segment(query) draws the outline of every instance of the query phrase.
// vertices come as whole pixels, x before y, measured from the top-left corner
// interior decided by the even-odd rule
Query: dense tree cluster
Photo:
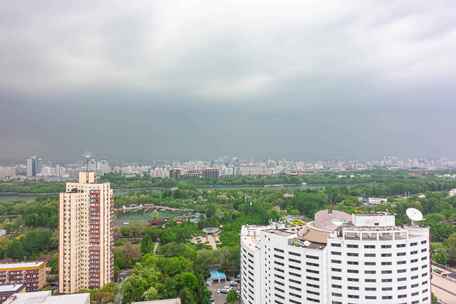
[[[193,262],[189,259],[182,256],[173,256],[169,257],[146,254],[135,267],[132,275],[128,277],[122,285],[123,293],[123,303],[129,303],[140,300],[150,300],[180,297],[183,304],[201,304],[209,303],[209,293],[206,287],[203,275],[194,268]]]

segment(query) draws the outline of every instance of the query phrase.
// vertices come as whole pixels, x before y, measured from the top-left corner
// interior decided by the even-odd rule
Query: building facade
[[[43,288],[46,284],[46,263],[42,261],[36,262],[7,263],[0,264],[0,285],[11,284],[24,284],[26,291],[34,291]]]
[[[302,227],[288,227],[283,224],[267,226],[243,226],[241,233],[241,298],[243,304],[293,304],[312,303],[337,304],[431,304],[429,229],[416,226],[396,226],[394,216],[386,215],[350,215],[338,211],[329,212],[325,210],[317,213],[314,221]]]
[[[25,292],[25,286],[22,284],[9,284],[5,285],[0,285],[0,304],[3,303],[10,297],[14,294],[18,293]]]
[[[109,183],[97,184],[95,172],[79,172],[79,183],[66,183],[66,192],[60,193],[59,218],[59,293],[74,293],[87,288],[99,288],[112,281],[113,273],[113,258],[112,247],[113,243],[112,224],[112,199],[113,193]]]

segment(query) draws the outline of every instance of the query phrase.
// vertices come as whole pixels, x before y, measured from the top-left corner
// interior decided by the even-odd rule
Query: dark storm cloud
[[[223,154],[237,154],[254,157],[333,158],[378,158],[384,154],[446,156],[456,153],[456,146],[448,140],[456,129],[453,124],[456,66],[454,55],[456,51],[456,4],[452,1],[256,1],[63,1],[48,0],[34,1],[0,2],[0,158],[21,158],[29,154],[41,154],[54,158],[77,157],[84,148],[117,159],[190,158],[208,158]]]

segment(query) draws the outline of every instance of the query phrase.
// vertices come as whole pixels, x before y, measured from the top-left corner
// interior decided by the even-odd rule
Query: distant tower
[[[36,177],[39,172],[40,168],[40,163],[39,165],[40,160],[36,156],[32,156],[26,160],[26,173],[28,177]]]
[[[59,212],[59,293],[75,293],[83,289],[94,288],[100,288],[113,280],[113,255],[112,248],[113,244],[112,221],[113,193],[109,183],[97,184],[95,172],[86,171],[79,173],[79,183],[66,183],[66,192],[60,193]]]

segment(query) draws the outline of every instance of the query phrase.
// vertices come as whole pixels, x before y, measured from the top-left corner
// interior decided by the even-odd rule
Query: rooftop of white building
[[[5,285],[0,285],[0,293],[11,292],[16,292],[23,288],[25,286],[22,284],[9,284]]]
[[[90,294],[86,293],[66,295],[62,295],[52,296],[50,291],[38,291],[40,292],[19,293],[15,294],[6,300],[5,304],[89,304],[90,300]]]
[[[348,239],[369,240],[382,240],[405,239],[421,233],[426,228],[422,228],[415,226],[395,226],[395,216],[384,213],[379,213],[352,215],[341,211],[333,210],[321,210],[315,214],[315,220],[302,227],[288,226],[285,224],[272,224],[268,226],[261,226],[247,225],[242,228],[241,237],[244,245],[253,249],[257,244],[257,238],[260,231],[271,234],[289,238],[289,242],[293,245],[318,249],[323,249],[326,245],[329,239],[343,237]]]

